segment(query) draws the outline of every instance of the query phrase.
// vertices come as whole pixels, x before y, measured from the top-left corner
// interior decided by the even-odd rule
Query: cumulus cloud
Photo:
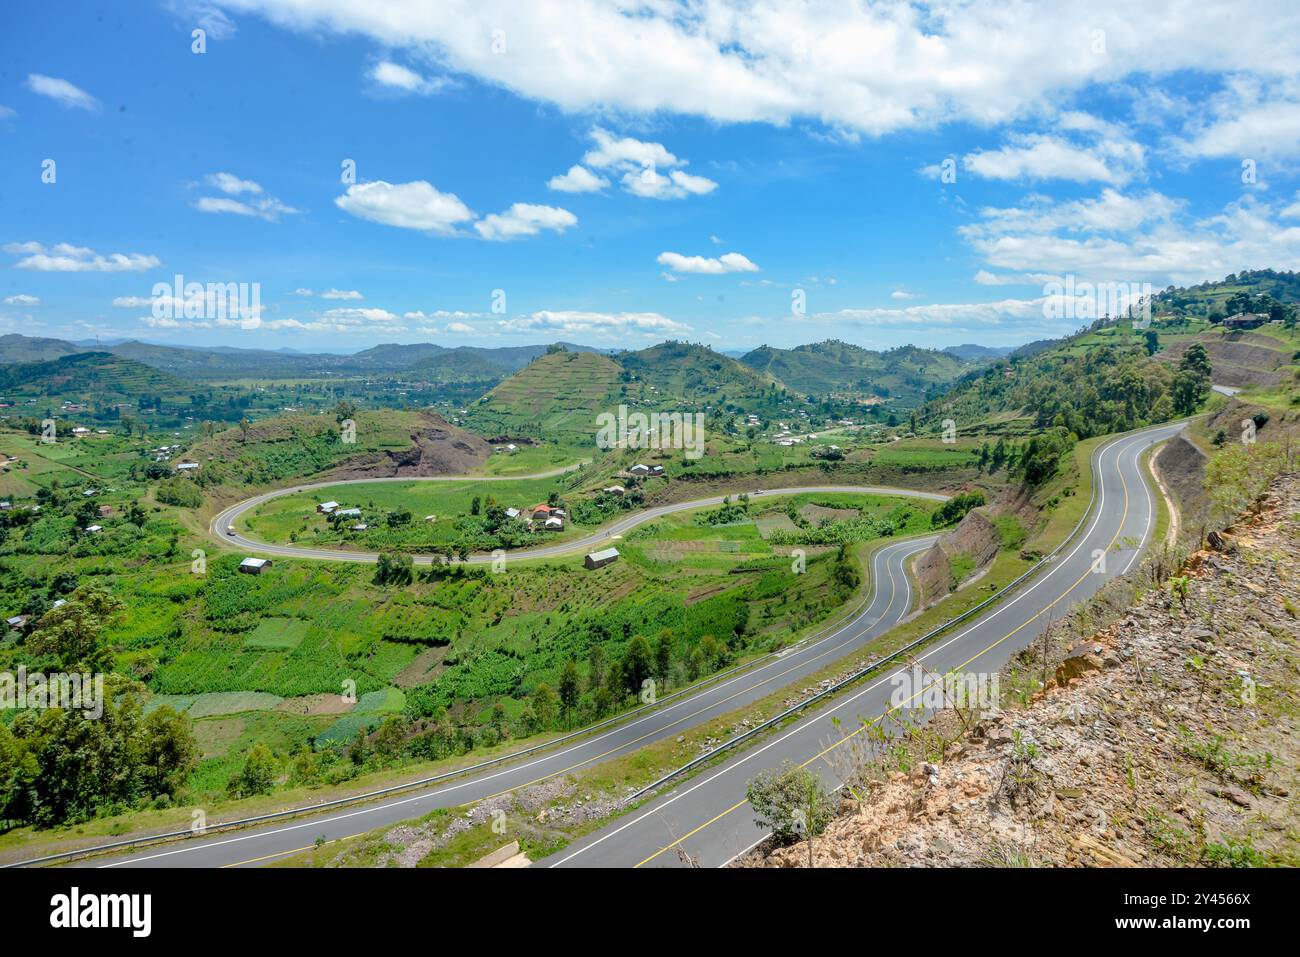
[[[158,267],[162,262],[155,256],[137,253],[117,253],[101,254],[92,249],[61,242],[49,248],[38,242],[30,241],[21,243],[13,243],[0,247],[5,252],[23,257],[15,264],[15,268],[51,272],[115,272],[142,271]]]
[[[535,204],[515,203],[505,212],[498,214],[490,214],[474,224],[474,229],[486,240],[507,240],[534,235],[544,229],[560,233],[577,224],[577,216],[561,208]]]
[[[339,208],[356,217],[381,224],[442,234],[454,233],[458,225],[473,219],[475,214],[454,194],[441,192],[426,181],[421,180],[394,185],[381,180],[351,185],[345,194],[336,198],[335,203]]]
[[[5,305],[14,305],[33,306],[40,305],[41,300],[38,297],[26,294],[17,294],[6,297],[3,301]]]
[[[1015,274],[1071,275],[1097,282],[1150,281],[1155,288],[1204,281],[1268,263],[1296,262],[1300,257],[1300,226],[1278,222],[1287,213],[1249,196],[1208,217],[1194,218],[1187,213],[1186,204],[1154,191],[1134,196],[1107,189],[1095,199],[1062,201],[1033,196],[1017,207],[982,209],[979,220],[958,230],[989,266]],[[983,269],[976,279],[987,285],[1004,284],[1005,277]]]
[[[93,112],[100,110],[100,104],[94,97],[65,79],[52,77],[40,74],[29,74],[26,80],[26,87],[33,92],[54,100],[65,107],[85,110]]]
[[[395,0],[379,5],[340,0],[222,0],[226,8],[262,12],[275,23],[305,32],[365,35],[385,48],[406,50],[456,71],[574,113],[605,109],[640,115],[668,112],[728,122],[786,123],[807,118],[848,133],[875,135],[958,120],[986,126],[1029,115],[1054,98],[1135,75],[1158,78],[1189,70],[1266,75],[1275,78],[1300,75],[1300,52],[1292,40],[1300,29],[1300,11],[1291,0],[1258,0],[1247,17],[1231,4],[1206,5],[1198,0],[1167,0],[1134,6],[1130,0],[1096,0],[1067,30],[1057,5],[994,0],[978,4],[851,4],[772,0],[759,4],[728,0],[699,4],[673,0],[642,5],[579,0],[523,5],[507,0]],[[503,23],[509,23],[509,55],[497,55],[485,39]]]
[[[364,298],[363,294],[356,290],[342,290],[332,288],[321,293],[319,298],[330,300],[360,300]]]
[[[548,188],[557,191],[569,193],[582,193],[599,191],[609,185],[609,181],[601,176],[594,174],[581,165],[574,164],[565,174],[553,176],[547,183]]]
[[[660,254],[655,261],[678,273],[689,273],[715,275],[738,272],[757,272],[760,268],[745,256],[734,252],[717,257],[687,256],[673,252],[667,251]]]
[[[554,190],[577,193],[597,191],[609,185],[609,180],[590,169],[601,170],[618,177],[625,191],[644,198],[665,199],[679,199],[694,195],[705,195],[717,188],[717,183],[705,177],[686,173],[681,167],[687,165],[687,161],[675,155],[660,143],[644,141],[628,136],[618,136],[598,127],[591,130],[590,137],[595,144],[582,158],[582,163],[572,166],[567,173],[552,177],[547,186]]]

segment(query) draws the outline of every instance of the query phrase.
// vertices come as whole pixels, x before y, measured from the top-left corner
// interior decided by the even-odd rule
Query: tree
[[[589,676],[588,674],[589,689],[604,687],[607,667],[607,658],[603,646],[599,644],[593,644],[588,653]]]
[[[670,629],[662,629],[654,647],[655,669],[655,674],[660,686],[660,690],[666,690],[670,677],[673,653],[673,637]]]
[[[27,639],[27,648],[34,655],[51,655],[58,659],[60,666],[67,670],[73,665],[82,662],[93,664],[98,656],[100,637],[103,631],[125,608],[123,603],[100,585],[92,584],[80,587],[71,595],[66,604],[45,614]]]
[[[277,772],[277,764],[274,754],[266,744],[259,740],[250,749],[242,769],[230,782],[228,788],[233,795],[239,797],[246,797],[270,793],[273,788]]]
[[[557,704],[557,696],[546,683],[539,683],[532,696],[531,703],[532,711],[538,730],[543,731],[549,730],[553,725],[555,720]]]
[[[1144,337],[1144,342],[1146,350],[1148,356],[1154,355],[1159,349],[1159,334],[1154,330],[1147,330]]]
[[[570,658],[565,664],[562,671],[558,687],[559,699],[564,716],[566,728],[570,726],[571,716],[578,703],[580,693],[578,673],[576,663]]]
[[[1192,370],[1199,373],[1208,379],[1212,374],[1212,366],[1207,352],[1204,346],[1198,342],[1193,342],[1184,353],[1179,365],[1179,370]]]
[[[145,720],[145,740],[141,755],[141,771],[151,794],[175,796],[198,765],[199,749],[188,718],[165,705],[151,712]]]
[[[378,557],[374,582],[380,585],[408,585],[414,580],[413,559],[411,555],[399,552],[382,552]]]
[[[628,645],[621,662],[622,685],[626,693],[636,695],[643,686],[644,682],[652,676],[654,669],[654,658],[649,644],[643,636],[637,635]]]
[[[1181,369],[1175,376],[1172,388],[1171,399],[1175,413],[1182,416],[1193,415],[1207,397],[1210,389],[1208,377],[1192,369]]]

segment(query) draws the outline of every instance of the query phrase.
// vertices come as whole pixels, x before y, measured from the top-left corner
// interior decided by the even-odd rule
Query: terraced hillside
[[[84,402],[103,406],[114,402],[135,401],[143,396],[179,395],[185,393],[186,385],[182,380],[133,360],[103,352],[89,352],[69,355],[47,361],[0,366],[0,392],[16,396],[78,398]]]
[[[596,414],[618,405],[622,367],[609,357],[596,353],[556,351],[542,356],[514,375],[502,382],[467,410],[466,424],[477,433],[487,435],[501,433],[557,440],[565,436],[573,437],[594,434]]]
[[[57,339],[30,337],[17,334],[0,335],[0,364],[41,362],[85,351],[70,343]]]

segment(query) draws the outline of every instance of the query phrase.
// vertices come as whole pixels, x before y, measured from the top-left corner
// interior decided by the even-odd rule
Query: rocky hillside
[[[1003,711],[978,716],[964,729],[956,712],[942,712],[927,735],[911,740],[910,757],[862,767],[861,803],[843,796],[839,815],[812,846],[816,866],[1294,866],[1300,862],[1296,772],[1300,749],[1295,703],[1300,686],[1300,475],[1281,477],[1253,511],[1216,539],[1220,550],[1194,552],[1172,574],[1165,555],[1146,565],[1146,592],[1129,582],[1113,582],[1072,623],[1088,636],[1045,662],[1028,652],[1003,673]],[[736,866],[807,867],[807,845],[779,849],[759,848]],[[1078,627],[1099,617],[1115,620],[1100,632]],[[942,762],[932,748],[946,734],[951,736]],[[1028,704],[1015,708],[1007,701],[1021,694]]]

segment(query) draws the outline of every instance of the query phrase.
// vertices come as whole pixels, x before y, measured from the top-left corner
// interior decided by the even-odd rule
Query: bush
[[[203,497],[198,487],[189,479],[177,477],[168,479],[160,483],[157,492],[157,499],[165,504],[182,507],[195,508],[201,507],[203,503]]]
[[[749,785],[747,797],[755,813],[755,820],[758,825],[770,829],[777,845],[789,845],[806,836],[815,836],[821,833],[833,817],[831,797],[816,774],[806,768],[793,767],[787,763],[778,768],[761,772]]]

